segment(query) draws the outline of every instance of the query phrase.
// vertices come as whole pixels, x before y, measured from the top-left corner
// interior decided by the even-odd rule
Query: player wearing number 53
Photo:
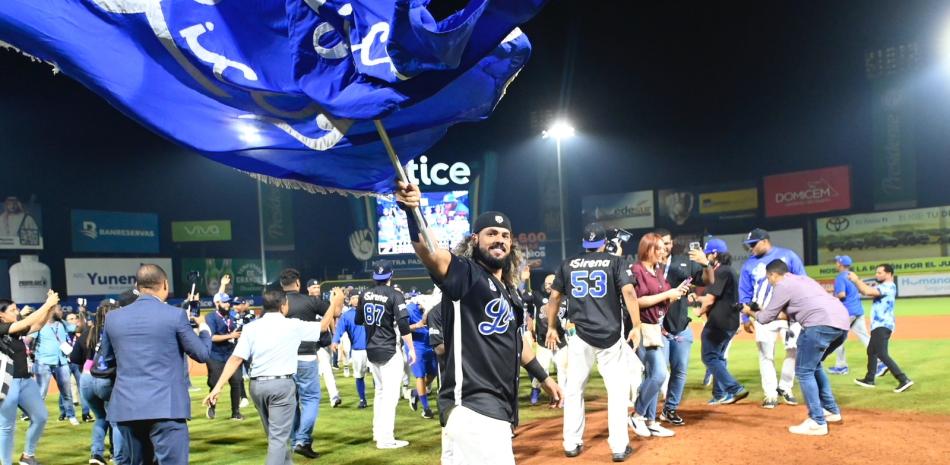
[[[567,343],[569,375],[565,384],[563,443],[565,455],[575,457],[582,452],[585,415],[583,392],[595,361],[604,380],[608,397],[608,442],[614,462],[624,461],[632,452],[627,431],[627,407],[630,383],[625,339],[629,339],[636,347],[640,341],[640,314],[631,274],[623,259],[605,252],[606,231],[599,223],[592,223],[585,228],[582,244],[586,252],[568,259],[557,270],[546,310],[548,321],[547,347],[554,350],[558,339],[555,323],[561,296],[568,297],[568,308],[565,318],[574,324],[575,336],[569,330]],[[620,297],[624,302],[633,323],[633,328],[622,328]]]
[[[409,351],[410,366],[415,362],[416,356],[409,326],[408,315],[403,294],[391,286],[393,271],[388,263],[380,263],[375,267],[373,275],[376,286],[366,291],[360,296],[355,320],[356,324],[366,326],[367,352],[370,369],[374,379],[375,392],[373,407],[373,437],[378,449],[389,449],[405,447],[409,442],[395,439],[394,430],[395,412],[399,399],[403,373],[403,360],[397,349],[400,335]]]

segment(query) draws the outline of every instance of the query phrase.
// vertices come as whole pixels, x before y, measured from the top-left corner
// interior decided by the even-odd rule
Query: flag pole
[[[378,133],[384,145],[400,181],[408,184],[409,180],[399,159],[395,152],[389,137],[381,121],[377,118],[374,122]],[[428,230],[425,226],[426,224],[419,208],[411,208],[411,212],[414,216],[416,221],[419,225],[426,247],[433,252],[437,250]]]

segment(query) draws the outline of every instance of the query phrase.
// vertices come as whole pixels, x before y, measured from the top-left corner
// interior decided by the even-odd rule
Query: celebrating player
[[[440,418],[443,426],[442,461],[444,465],[483,464],[514,465],[511,425],[517,424],[519,363],[527,368],[530,375],[544,380],[544,387],[560,405],[561,394],[557,385],[544,371],[519,333],[521,315],[520,302],[512,298],[518,283],[521,254],[513,240],[511,223],[503,213],[486,211],[475,220],[471,236],[457,246],[455,255],[444,249],[429,250],[421,239],[422,228],[410,213],[408,223],[413,248],[444,294],[441,306],[446,365],[442,367],[439,401]],[[419,207],[421,194],[417,186],[399,181],[396,197],[403,209]]]

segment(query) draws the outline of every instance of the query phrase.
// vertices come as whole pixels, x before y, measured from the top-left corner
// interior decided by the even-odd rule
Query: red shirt
[[[640,262],[636,262],[631,268],[635,278],[635,287],[638,297],[648,296],[660,294],[672,288],[662,274],[661,267],[658,265],[655,269],[655,274],[649,272],[645,266]],[[650,307],[640,307],[640,316],[641,322],[651,324],[659,324],[669,308],[670,304],[669,300],[664,300]]]

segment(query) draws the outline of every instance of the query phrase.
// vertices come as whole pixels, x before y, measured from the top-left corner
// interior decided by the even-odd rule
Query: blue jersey
[[[857,286],[848,279],[849,271],[843,271],[837,275],[834,284],[834,293],[837,298],[841,292],[845,292],[845,297],[840,299],[848,311],[850,317],[856,317],[862,316],[864,312]]]
[[[424,309],[416,302],[409,302],[406,307],[408,315],[409,324],[413,325],[423,321],[424,316]],[[412,330],[412,338],[415,343],[424,343],[428,346],[429,332],[428,327],[424,326],[420,328]]]
[[[351,350],[366,350],[367,342],[365,326],[359,325],[355,323],[356,312],[354,308],[350,307],[345,309],[337,323],[335,333],[332,340],[333,344],[339,344],[343,334],[346,333],[351,341]]]
[[[872,315],[871,330],[881,327],[887,328],[894,332],[895,326],[895,317],[894,313],[897,290],[894,282],[886,282],[880,283],[876,287],[881,295],[873,299],[871,310]]]
[[[786,263],[790,273],[804,276],[806,273],[801,258],[794,252],[788,249],[773,246],[770,251],[760,257],[750,256],[743,266],[739,277],[739,303],[746,304],[756,302],[762,310],[767,307],[772,295],[772,288],[766,277],[766,266],[774,260],[779,259]],[[748,316],[742,314],[742,322],[748,321]]]

